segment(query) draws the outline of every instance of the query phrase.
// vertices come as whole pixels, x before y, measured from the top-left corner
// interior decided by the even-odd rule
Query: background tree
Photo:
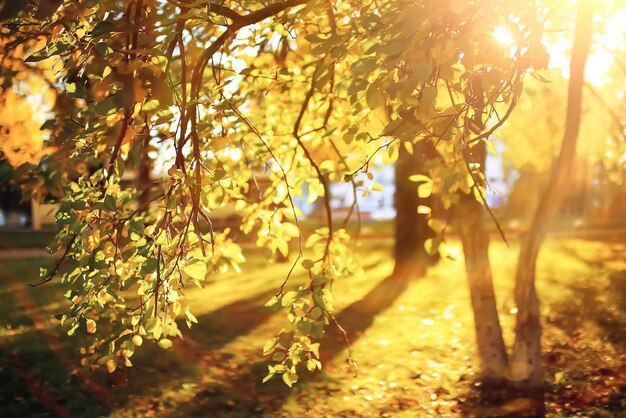
[[[536,262],[540,247],[545,235],[545,226],[555,212],[563,192],[567,186],[567,181],[574,161],[580,126],[585,66],[591,40],[593,16],[591,1],[579,0],[570,69],[571,74],[569,82],[567,111],[561,151],[552,171],[550,181],[537,209],[528,233],[522,241],[516,275],[516,286],[515,295],[518,308],[515,343],[511,360],[511,380],[516,381],[527,381],[529,386],[536,387],[543,384],[543,368],[541,352],[541,324],[538,298],[535,286]]]
[[[428,224],[429,212],[431,214],[434,200],[431,196],[424,198],[419,196],[418,185],[415,181],[411,181],[411,176],[427,176],[427,162],[438,158],[436,151],[432,143],[423,140],[414,145],[410,143],[406,146],[399,147],[397,160],[395,164],[395,184],[396,188],[394,200],[396,210],[394,256],[395,263],[393,276],[400,280],[405,280],[424,275],[428,267],[437,262],[439,256],[438,253],[430,254],[426,251],[426,241],[436,237],[436,233]]]

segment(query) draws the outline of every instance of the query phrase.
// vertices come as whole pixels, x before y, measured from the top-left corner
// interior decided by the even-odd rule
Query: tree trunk
[[[545,227],[557,209],[567,182],[574,161],[581,116],[582,89],[584,80],[584,70],[591,38],[593,14],[591,8],[592,0],[579,0],[570,67],[570,78],[568,90],[568,102],[565,130],[559,156],[552,171],[550,181],[543,195],[526,237],[522,240],[516,275],[515,299],[518,308],[516,330],[516,336],[510,370],[511,380],[529,388],[541,387],[543,383],[543,369],[541,355],[541,330],[539,302],[535,286],[536,260],[545,234]]]
[[[456,217],[458,222],[465,258],[465,263],[473,310],[477,343],[482,373],[482,380],[490,382],[504,381],[507,370],[507,354],[500,325],[492,279],[492,273],[488,256],[489,242],[489,236],[484,224],[484,207],[471,193],[461,195],[459,202],[456,206]],[[486,157],[486,144],[482,142],[472,148],[469,161],[481,164],[483,174]]]
[[[427,239],[435,236],[434,232],[428,225],[427,215],[417,213],[417,206],[422,205],[431,205],[432,199],[419,198],[417,192],[418,184],[407,179],[413,174],[425,174],[425,164],[429,158],[433,158],[436,151],[433,144],[428,141],[424,140],[414,145],[413,155],[409,154],[404,147],[400,146],[399,155],[395,167],[395,181],[396,187],[394,202],[396,211],[395,230],[395,244],[394,253],[395,265],[392,277],[402,280],[406,280],[424,275],[427,268],[437,262],[438,256],[429,255],[426,251],[424,245]]]

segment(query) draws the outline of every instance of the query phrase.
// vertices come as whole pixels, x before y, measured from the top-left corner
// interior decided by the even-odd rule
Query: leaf
[[[179,179],[183,177],[185,175],[184,174],[181,169],[177,168],[176,166],[172,166],[167,172],[169,176],[175,179]]]
[[[432,211],[430,207],[425,205],[418,205],[417,209],[417,213],[420,214],[430,214],[431,212]]]
[[[293,385],[293,381],[292,381],[289,373],[283,373],[282,375],[282,379],[285,384],[289,387],[291,388]]]
[[[298,292],[292,291],[287,291],[283,296],[281,300],[281,305],[282,307],[286,307],[290,305],[295,301],[298,296]]]
[[[207,267],[206,262],[198,258],[192,258],[183,269],[184,272],[193,279],[198,280],[204,280],[207,272]]]
[[[365,100],[370,109],[374,110],[384,105],[385,103],[385,96],[383,92],[379,89],[377,83],[370,84],[365,92]]]
[[[160,108],[161,105],[159,101],[155,99],[153,99],[146,102],[142,105],[142,111],[148,112],[152,112]]]
[[[434,238],[430,238],[425,241],[425,242],[424,246],[426,251],[429,255],[433,255],[438,253],[440,244],[441,244],[441,239]]]
[[[101,36],[110,34],[115,28],[115,24],[109,21],[99,21],[95,26],[92,31],[92,36],[95,37],[99,37]]]
[[[104,199],[104,204],[105,208],[111,211],[115,211],[116,209],[116,201],[114,197],[110,195],[106,195]]]
[[[86,322],[86,327],[87,333],[93,334],[96,332],[96,328],[97,326],[95,321],[91,319],[87,319]]]
[[[428,80],[433,72],[433,68],[431,64],[427,62],[419,62],[415,64],[413,71],[414,78],[419,82],[424,82]]]
[[[491,141],[487,139],[484,139],[485,144],[487,149],[490,154],[495,155],[497,154],[497,150],[495,144]]]
[[[407,45],[404,43],[398,40],[387,43],[379,51],[390,56],[394,56],[402,53],[406,49]]]
[[[263,378],[262,383],[264,383],[270,380],[275,374],[276,373],[272,370]],[[271,366],[269,366],[270,368],[271,370]]]
[[[321,309],[317,306],[313,308],[310,313],[309,316],[312,320],[316,320],[320,318],[321,317],[323,313]]]
[[[158,344],[161,348],[166,349],[170,349],[168,348],[172,347],[173,343],[170,339],[164,338],[160,340],[159,340]]]
[[[66,91],[66,93],[71,94],[76,92],[77,88],[77,87],[76,83],[71,83],[68,82],[64,83]]]
[[[564,381],[565,375],[565,373],[563,372],[556,372],[554,376],[554,383],[557,384],[558,384]]]
[[[447,225],[448,224],[444,221],[439,219],[433,218],[434,219],[429,219],[428,222],[429,227],[438,233],[439,233],[444,230]]]
[[[266,342],[263,348],[263,354],[266,355],[272,351],[276,344],[278,340],[277,338],[272,338]]]
[[[281,352],[277,352],[272,356],[272,360],[276,362],[280,362],[284,360],[286,357],[285,353]]]
[[[279,303],[277,296],[273,295],[264,305],[264,307],[272,309],[277,307]]]
[[[429,182],[433,181],[427,176],[422,174],[415,174],[408,177],[409,181],[414,182]]]
[[[418,194],[418,197],[423,198],[428,198],[432,193],[433,186],[432,182],[426,182],[419,185],[417,190]]]
[[[59,42],[48,46],[36,52],[24,60],[26,62],[38,62],[49,58],[55,55],[59,55],[67,49],[67,44]]]
[[[109,373],[113,373],[117,368],[117,365],[114,359],[110,359],[106,362],[106,366]]]
[[[308,359],[307,362],[307,368],[309,371],[313,371],[317,368],[319,368],[321,371],[321,367],[322,365],[320,361],[315,359]]]
[[[299,228],[294,224],[286,222],[281,225],[283,231],[289,236],[294,238],[299,236],[300,234]]]

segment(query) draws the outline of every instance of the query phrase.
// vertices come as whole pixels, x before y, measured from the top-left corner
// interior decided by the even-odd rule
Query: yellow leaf
[[[419,205],[417,208],[417,213],[420,214],[430,214],[431,212],[431,208],[427,206],[423,205]]]
[[[106,362],[106,366],[109,373],[113,373],[117,368],[117,365],[115,361],[116,360],[110,359]]]
[[[95,321],[91,319],[87,319],[86,324],[86,328],[88,333],[92,334],[96,332],[96,323]]]
[[[115,114],[109,115],[106,119],[106,124],[110,127],[114,126],[122,120],[124,116],[120,113],[113,113]]]

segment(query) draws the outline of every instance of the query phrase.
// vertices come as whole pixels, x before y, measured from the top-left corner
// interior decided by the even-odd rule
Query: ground
[[[462,260],[446,260],[404,289],[384,280],[392,271],[389,239],[368,239],[361,244],[365,275],[334,284],[339,320],[349,329],[357,371],[347,363],[345,346],[333,331],[323,344],[322,354],[326,360],[323,373],[303,377],[290,391],[279,379],[260,383],[268,368],[261,355],[262,344],[286,324],[282,315],[261,311],[261,306],[277,288],[289,266],[285,264],[266,265],[263,254],[252,254],[242,274],[225,276],[189,294],[199,323],[169,350],[146,344],[132,358],[134,365],[127,373],[127,384],[120,376],[103,373],[88,375],[78,367],[81,337],[66,337],[53,316],[63,310],[63,286],[54,282],[34,289],[27,285],[36,279],[39,265],[50,261],[36,258],[0,259],[0,417],[89,416],[141,417],[146,416],[188,417],[303,416],[353,417],[368,416],[515,415],[545,407],[546,415],[614,416],[626,413],[626,267],[624,243],[562,239],[549,240],[540,255],[538,284],[544,318],[544,348],[548,387],[543,399],[515,396],[502,405],[493,402],[495,390],[482,391],[477,384],[473,325]],[[515,310],[512,295],[512,280],[518,247],[494,240],[490,251],[501,318],[508,346],[512,343]]]

